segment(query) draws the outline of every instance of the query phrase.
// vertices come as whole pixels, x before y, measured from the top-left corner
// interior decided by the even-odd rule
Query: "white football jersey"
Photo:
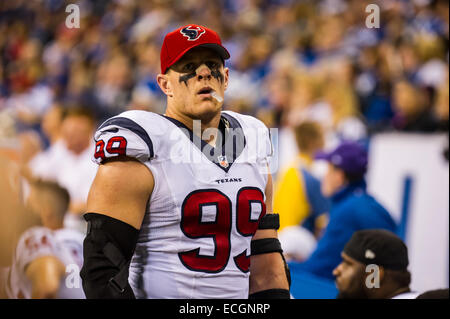
[[[61,229],[53,231],[45,227],[36,226],[29,229],[22,234],[17,245],[8,277],[6,289],[8,297],[12,299],[29,299],[32,295],[32,289],[31,282],[26,275],[26,267],[34,260],[40,257],[49,256],[53,256],[59,259],[66,267],[66,275],[61,279],[60,288],[57,295],[58,299],[84,299],[85,297],[81,284],[81,279],[79,274],[83,261],[83,254],[82,249],[84,236],[82,233],[69,229]]]
[[[155,182],[140,231],[138,241],[130,267],[129,281],[137,298],[248,298],[250,241],[257,229],[259,220],[265,213],[265,189],[268,177],[268,158],[272,152],[269,131],[262,122],[252,117],[228,111],[222,112],[219,128],[221,133],[215,148],[204,142],[177,120],[158,114],[142,111],[127,111],[104,122],[95,134],[96,146],[94,160],[99,163],[108,158],[123,155],[137,159],[148,167],[153,175]],[[194,123],[194,131],[200,127],[199,123]]]

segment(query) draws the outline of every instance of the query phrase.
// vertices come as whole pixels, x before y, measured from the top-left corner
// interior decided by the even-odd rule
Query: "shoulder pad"
[[[251,146],[256,148],[256,152],[259,156],[265,158],[273,156],[273,150],[270,131],[264,123],[258,119],[252,116],[240,114],[235,112],[229,111],[224,111],[223,114],[227,114],[237,119],[242,126],[244,133],[246,137],[249,141]]]
[[[137,159],[144,163],[154,157],[154,145],[151,137],[151,133],[144,123],[153,124],[151,120],[157,115],[151,112],[139,111],[127,111],[105,121],[97,130],[94,136],[96,144],[93,159],[98,165],[106,159],[115,157],[122,155]]]

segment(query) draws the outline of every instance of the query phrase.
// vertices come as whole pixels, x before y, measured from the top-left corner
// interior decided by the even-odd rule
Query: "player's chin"
[[[205,119],[213,117],[219,112],[221,111],[221,105],[214,100],[212,99],[205,99],[200,101],[198,102],[200,103],[196,103],[194,113],[195,111],[196,116],[201,119]]]

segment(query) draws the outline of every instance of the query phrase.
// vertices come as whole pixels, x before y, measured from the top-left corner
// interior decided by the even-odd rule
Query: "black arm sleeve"
[[[80,274],[82,281],[83,289],[88,299],[135,299],[134,294],[128,282],[128,271],[130,262],[137,242],[139,231],[133,227],[121,221],[102,214],[92,213],[88,213],[83,216],[88,223],[88,230],[83,245],[84,262]]]

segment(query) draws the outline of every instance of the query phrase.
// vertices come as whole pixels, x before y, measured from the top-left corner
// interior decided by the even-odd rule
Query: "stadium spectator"
[[[74,106],[63,110],[57,106],[53,106],[45,116],[44,127],[52,143],[47,150],[35,156],[31,161],[29,165],[32,179],[36,179],[53,180],[68,190],[71,198],[69,212],[66,216],[65,226],[85,231],[86,225],[80,214],[85,212],[86,203],[90,185],[94,179],[97,167],[91,160],[91,151],[93,148],[93,132],[95,128],[95,120],[94,116],[90,110],[82,107]]]
[[[355,232],[351,238],[346,244],[342,252],[342,257],[343,261],[333,270],[333,274],[336,278],[336,285],[339,291],[337,299],[414,299],[420,294],[410,290],[411,275],[407,268],[409,263],[407,247],[400,238],[386,230],[370,229]]]
[[[306,226],[314,235],[315,231],[315,219],[323,213],[328,212],[328,202],[323,196],[320,191],[320,183],[312,171],[313,162],[315,153],[323,148],[324,142],[323,130],[319,123],[310,121],[305,121],[294,127],[295,135],[299,151],[296,159],[284,171],[280,176],[276,184],[274,199],[274,208],[280,215],[280,230],[288,226],[298,225],[307,222]]]
[[[51,106],[43,116],[41,125],[43,134],[44,134],[50,145],[54,144],[60,139],[61,135],[61,127],[63,115],[63,107],[56,103]]]
[[[80,215],[86,212],[86,204],[90,186],[95,176],[98,167],[91,161],[93,145],[93,134],[95,127],[95,119],[92,113],[87,109],[80,107],[74,107],[66,110],[61,128],[61,132],[65,147],[57,157],[62,156],[61,160],[56,166],[51,169],[55,171],[57,177],[56,181],[62,186],[68,190],[71,200],[68,213],[64,224],[68,227],[80,230],[85,231],[86,224]]]
[[[63,108],[60,106],[55,104],[47,111],[43,117],[42,124],[42,130],[50,145],[44,150],[34,156],[28,164],[24,175],[28,178],[39,178],[49,180],[56,180],[58,171],[54,168],[58,165],[58,162],[63,161],[63,156],[58,156],[64,153],[65,146],[61,138],[61,126],[63,114]]]
[[[323,214],[328,212],[329,208],[329,203],[327,199],[322,196],[320,189],[320,181],[314,176],[313,167],[312,169],[314,154],[323,148],[324,142],[324,136],[322,127],[319,123],[310,121],[305,121],[294,127],[297,144],[300,151],[294,162],[281,173],[275,187],[274,198],[274,208],[280,215],[280,239],[285,255],[289,259],[300,261],[307,259],[316,246],[316,236],[319,236],[326,223],[327,218]]]
[[[323,278],[333,279],[332,270],[340,263],[342,250],[355,231],[373,228],[385,229],[394,232],[396,231],[396,225],[389,212],[370,195],[366,192],[366,184],[364,176],[367,169],[367,154],[364,148],[356,142],[344,142],[331,152],[319,154],[315,158],[327,160],[328,164],[328,170],[322,181],[321,188],[323,195],[331,198],[331,206],[329,214],[330,219],[322,237],[318,242],[317,247],[308,260],[298,265],[299,269]]]
[[[138,1],[116,2],[108,5],[88,0],[80,6],[83,16],[81,29],[67,29],[64,24],[66,16],[64,2],[45,1],[39,6],[28,3],[2,3],[0,9],[2,37],[0,41],[1,62],[0,73],[0,107],[13,108],[17,121],[23,126],[37,128],[42,116],[55,100],[89,105],[100,119],[125,111],[132,98],[131,89],[144,85],[157,96],[159,105],[163,103],[154,78],[158,69],[158,49],[163,41],[161,35],[171,28],[170,24],[186,24],[194,18],[201,19],[203,25],[214,26],[222,33],[233,57],[228,65],[236,76],[233,80],[239,86],[249,88],[245,104],[249,113],[257,113],[258,106],[268,106],[278,113],[277,118],[286,117],[290,111],[287,101],[299,95],[289,86],[280,86],[274,91],[264,89],[266,80],[283,70],[291,78],[307,73],[323,79],[326,85],[319,91],[319,98],[333,100],[334,83],[344,87],[355,86],[355,93],[345,89],[345,104],[357,106],[351,114],[364,114],[370,126],[379,125],[376,130],[385,130],[392,115],[392,96],[390,88],[400,75],[426,85],[436,86],[448,66],[448,28],[447,1],[438,0],[418,5],[412,2],[398,2],[380,3],[381,14],[386,17],[382,30],[368,29],[364,26],[366,1],[284,1],[242,2],[231,0],[224,3],[201,0],[175,5],[153,0],[145,4]],[[364,133],[364,126],[352,120],[350,132]],[[329,106],[344,115],[345,110],[331,102]],[[359,101],[349,103],[353,98],[356,92]]]
[[[427,102],[425,90],[405,80],[400,80],[395,84],[393,96],[395,114],[392,123],[394,129],[406,132],[435,132],[438,128],[438,123],[432,112],[431,107]]]

